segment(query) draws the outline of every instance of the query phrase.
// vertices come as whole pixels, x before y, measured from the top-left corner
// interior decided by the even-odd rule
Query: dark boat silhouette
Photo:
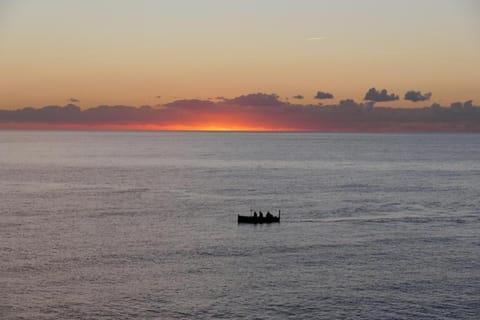
[[[279,216],[267,215],[269,214],[262,216],[258,215],[258,216],[254,215],[248,216],[238,215],[238,223],[241,224],[260,224],[279,223],[280,221],[280,209],[278,215]]]

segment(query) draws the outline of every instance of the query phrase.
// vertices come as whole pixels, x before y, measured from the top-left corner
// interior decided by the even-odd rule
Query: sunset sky
[[[418,0],[414,1],[354,0],[254,0],[231,1],[219,0],[139,0],[135,1],[101,0],[92,1],[28,0],[0,1],[0,109],[15,109],[27,106],[64,105],[73,97],[81,108],[117,104],[134,106],[163,104],[180,99],[205,99],[218,96],[232,97],[254,92],[277,93],[282,99],[300,94],[306,97],[301,103],[318,103],[312,98],[319,90],[334,93],[333,103],[349,98],[361,102],[369,87],[386,88],[402,97],[407,90],[419,90],[433,93],[431,101],[446,105],[455,101],[473,100],[480,103],[480,2],[476,0]],[[380,105],[413,107],[418,104],[401,100]]]

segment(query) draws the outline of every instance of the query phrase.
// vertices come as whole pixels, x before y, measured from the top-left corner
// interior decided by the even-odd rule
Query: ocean
[[[0,131],[0,319],[480,319],[480,134],[352,134],[311,133],[171,132],[26,131]],[[251,210],[281,212],[281,223],[268,225],[237,225],[237,214],[249,215]]]

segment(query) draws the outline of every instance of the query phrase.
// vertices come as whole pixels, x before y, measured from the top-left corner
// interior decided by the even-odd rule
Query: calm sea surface
[[[366,319],[480,319],[480,134],[356,134],[145,132],[0,131],[0,319]],[[250,210],[282,210],[282,222],[275,225],[237,225],[236,214],[249,214]]]

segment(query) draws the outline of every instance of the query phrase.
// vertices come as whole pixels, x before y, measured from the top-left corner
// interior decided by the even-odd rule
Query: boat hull
[[[241,224],[262,224],[279,223],[280,221],[280,217],[274,217],[276,216],[270,217],[264,217],[260,218],[260,217],[238,215],[238,223]]]

